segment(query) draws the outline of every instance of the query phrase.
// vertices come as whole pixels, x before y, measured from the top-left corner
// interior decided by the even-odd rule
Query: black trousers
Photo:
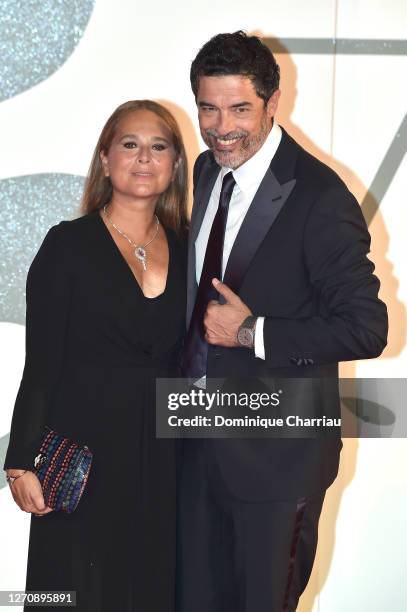
[[[178,529],[177,590],[177,612],[292,612],[296,610],[299,598],[306,586],[310,576],[316,552],[318,524],[325,493],[295,501],[247,502],[232,497],[223,481],[219,470],[204,440],[184,440],[180,471]]]

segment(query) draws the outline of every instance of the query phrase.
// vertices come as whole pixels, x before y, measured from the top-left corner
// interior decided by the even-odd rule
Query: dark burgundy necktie
[[[212,225],[206,249],[204,261],[194,308],[184,347],[182,363],[182,373],[184,377],[193,378],[200,378],[206,374],[208,345],[204,337],[203,319],[206,311],[207,305],[210,300],[217,300],[219,295],[211,283],[213,278],[222,279],[222,263],[224,239],[229,204],[235,184],[232,172],[228,172],[223,179],[218,208]]]

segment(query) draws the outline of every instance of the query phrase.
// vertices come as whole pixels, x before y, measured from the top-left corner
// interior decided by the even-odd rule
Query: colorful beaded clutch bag
[[[91,452],[87,446],[80,446],[69,439],[58,434],[46,426],[39,452],[34,461],[34,472],[41,482],[45,503],[54,510],[62,510],[71,514],[77,506],[84,490],[88,478],[93,456]]]

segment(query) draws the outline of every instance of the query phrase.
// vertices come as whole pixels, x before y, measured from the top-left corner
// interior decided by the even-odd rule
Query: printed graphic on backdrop
[[[59,173],[45,173],[36,175],[7,178],[0,181],[0,249],[2,256],[0,263],[0,322],[25,324],[25,282],[28,268],[48,229],[62,219],[75,217],[83,190],[83,177]],[[83,36],[94,7],[94,0],[73,0],[69,3],[62,0],[3,0],[0,15],[0,48],[2,60],[0,67],[0,102],[18,95],[48,78],[66,62]],[[0,437],[0,460],[3,464],[9,437],[9,434]],[[0,489],[6,485],[4,473],[0,474]]]
[[[2,60],[0,64],[0,101],[10,98],[36,85],[50,76],[66,61],[82,38],[94,6],[94,0],[72,0],[68,3],[64,0],[2,0],[0,15],[0,53]]]

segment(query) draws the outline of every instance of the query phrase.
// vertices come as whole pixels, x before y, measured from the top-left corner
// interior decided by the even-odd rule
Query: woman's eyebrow
[[[162,141],[168,144],[170,144],[168,139],[164,138],[166,137],[158,136],[153,136],[151,139],[155,141]],[[127,138],[136,138],[138,137],[134,134],[130,133],[126,134],[124,134],[120,139],[120,141]]]

